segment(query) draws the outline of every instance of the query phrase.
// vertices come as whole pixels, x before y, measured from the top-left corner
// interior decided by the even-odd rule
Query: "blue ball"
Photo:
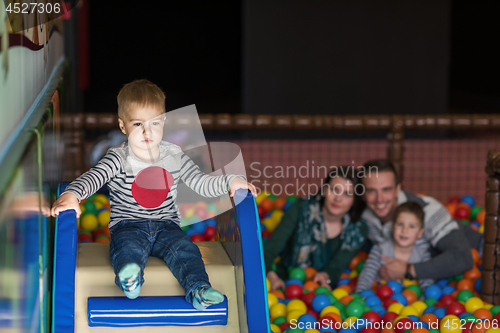
[[[190,227],[185,231],[187,232],[185,232],[188,237],[190,237],[194,234],[197,232],[195,232],[196,230]]]
[[[339,330],[338,333],[358,333],[358,331],[353,328],[343,328]]]
[[[429,313],[433,314],[436,308],[434,306],[430,306],[426,308],[423,312],[423,314],[427,314]]]
[[[370,324],[372,323],[368,320],[364,318],[361,318],[356,320],[355,327],[356,330],[359,331],[363,328],[367,326],[370,322]]]
[[[468,312],[465,312],[459,315],[459,319],[463,319],[465,317],[469,315],[474,315]]]
[[[293,204],[293,203],[289,201],[284,205],[283,210],[283,211],[287,211],[289,207]]]
[[[445,308],[436,308],[434,312],[434,316],[435,314],[438,318],[439,319],[443,318],[446,314],[446,312]]]
[[[263,231],[267,229],[268,228],[264,225],[266,224],[260,223],[261,232],[262,231]]]
[[[446,279],[440,279],[434,283],[440,287],[443,287],[447,285],[448,285],[449,281]]]
[[[373,307],[378,305],[382,305],[382,302],[379,297],[374,295],[375,296],[370,296],[365,299],[365,304],[368,306],[373,308]]]
[[[404,306],[408,305],[407,304],[407,300],[405,296],[399,293],[395,294],[394,294],[389,298],[395,299],[396,301]]]
[[[474,286],[477,292],[480,293],[481,291],[481,277],[479,278],[477,278],[475,282]]]
[[[344,278],[346,279],[340,279],[338,282],[339,287],[341,285],[345,285],[349,283],[350,281],[350,279]]]
[[[352,271],[348,268],[346,268],[344,271],[344,273],[348,274]]]
[[[362,291],[358,294],[363,298],[367,298],[371,296],[374,296],[375,294],[374,292],[368,289],[366,289]],[[345,279],[348,280],[350,279]]]
[[[410,319],[414,322],[418,322],[419,320],[419,318],[417,316],[413,315],[409,315],[406,317]]]
[[[208,219],[204,222],[206,222],[207,226],[210,225],[215,227],[217,226],[216,221],[216,219],[214,218],[210,218],[212,219]],[[264,224],[261,224],[261,231],[262,229],[262,225]],[[264,226],[265,228],[265,225]]]
[[[393,290],[394,294],[398,294],[402,292],[402,287],[401,283],[395,280],[390,280],[392,281],[387,282],[387,285]]]
[[[312,306],[313,310],[319,313],[327,306],[331,305],[331,303],[330,299],[327,295],[323,294],[319,294],[314,297],[312,301]]]
[[[195,223],[191,224],[189,230],[194,230],[192,231],[196,234],[203,234],[205,231],[206,227],[206,223],[200,222]]]
[[[287,287],[291,284],[297,284],[301,286],[302,288],[303,286],[303,285],[302,281],[301,281],[297,279],[289,279],[285,281],[285,286]]]
[[[479,227],[481,226],[479,222],[475,221],[474,221],[469,224],[476,226],[477,228],[481,228]]]
[[[444,286],[442,289],[442,294],[445,295],[450,294],[456,290],[457,289],[452,286]]]
[[[429,329],[429,324],[427,322],[419,321],[419,324],[421,324],[421,327],[428,329]]]
[[[298,323],[299,327],[308,327],[306,326],[314,327],[314,323],[316,323],[316,320],[314,316],[306,313],[306,314],[301,315],[298,319],[297,325]]]
[[[380,312],[386,311],[384,307],[381,305],[375,305],[371,307],[373,311],[374,311],[380,314]]]
[[[429,286],[425,289],[424,294],[425,298],[432,298],[438,300],[439,300],[442,295],[442,292],[439,286],[438,286],[434,284]]]
[[[468,204],[471,208],[472,207],[475,205],[475,198],[470,195],[465,195],[461,198],[461,202]]]

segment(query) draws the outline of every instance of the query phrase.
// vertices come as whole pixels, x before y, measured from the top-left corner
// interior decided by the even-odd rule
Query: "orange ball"
[[[314,268],[312,267],[308,267],[304,269],[304,271],[306,275],[306,281],[310,281],[313,280],[317,272],[318,271]]]
[[[420,321],[425,322],[430,326],[428,327],[432,327],[432,323],[439,323],[439,320],[437,316],[431,313],[427,313],[420,317]],[[437,324],[433,324],[434,326]]]
[[[429,333],[429,330],[423,327],[417,327],[410,331],[410,333]]]
[[[354,297],[350,295],[345,295],[347,296],[342,297],[339,301],[345,305],[348,305],[354,298]]]
[[[483,333],[485,332],[487,328],[485,326],[483,322],[479,323],[476,323],[472,328],[471,332],[474,333]]]
[[[274,202],[275,208],[280,209],[278,210],[283,210],[283,209],[287,202],[287,200],[281,197],[277,197]]]
[[[358,253],[357,256],[359,256],[361,262],[362,261],[366,261],[366,260],[368,257],[368,252],[364,251],[362,251]]]
[[[490,321],[493,319],[492,314],[490,311],[484,308],[481,308],[474,311],[473,315],[477,317],[479,319],[486,319]]]
[[[313,291],[320,286],[319,285],[319,284],[313,281],[306,281],[303,286],[303,289],[311,291]]]
[[[351,261],[349,265],[349,268],[351,271],[356,269],[357,265],[361,262],[360,258],[357,254]]]
[[[338,286],[337,288],[346,290],[348,293],[352,293],[352,289],[349,285],[345,284],[345,285]]]
[[[341,323],[343,322],[341,318],[341,316],[336,313],[332,312],[330,312],[325,315],[326,316],[328,316],[333,318],[337,322]]]
[[[470,270],[465,272],[463,275],[464,278],[475,281],[477,278],[481,277],[481,273],[479,269],[475,266]]]
[[[456,300],[459,292],[459,291],[457,290],[453,291],[451,294]]]
[[[469,279],[461,279],[457,284],[457,290],[461,291],[462,290],[467,290],[474,291],[475,289],[474,285],[474,281],[473,281]]]
[[[381,331],[381,333],[395,333],[395,326],[391,324],[387,323],[388,324],[383,325],[383,327]]]
[[[402,293],[405,297],[407,300],[407,304],[411,304],[417,300],[418,299],[417,295],[413,290],[409,289],[406,289],[402,291]]]
[[[262,200],[260,204],[261,207],[266,213],[271,211],[274,207],[274,203],[270,198],[266,198]]]
[[[476,220],[481,224],[484,224],[484,219],[486,214],[485,210],[481,210],[476,216]]]
[[[284,300],[285,299],[285,295],[279,290],[274,290],[269,293],[275,294],[274,295],[278,298],[280,298]]]
[[[338,280],[343,279],[345,278],[350,279],[349,274],[348,274],[344,272],[344,273],[341,274],[339,278],[340,279]]]
[[[456,204],[452,204],[450,203],[445,206],[451,216],[454,217],[456,209],[457,209],[457,205]]]
[[[471,248],[471,252],[473,259],[475,265],[478,266],[479,264],[480,256],[478,250],[474,249],[476,248]]]

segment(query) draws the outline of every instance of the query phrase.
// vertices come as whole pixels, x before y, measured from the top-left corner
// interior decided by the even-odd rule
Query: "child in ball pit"
[[[204,309],[211,305],[222,302],[224,298],[222,294],[211,287],[199,249],[180,228],[180,213],[175,201],[177,194],[177,185],[181,180],[194,191],[205,197],[217,197],[229,192],[232,197],[237,189],[248,189],[256,196],[256,187],[236,175],[210,176],[203,173],[182,150],[179,146],[162,140],[165,115],[165,95],[159,87],[147,80],[138,80],[125,85],[120,91],[117,98],[118,106],[119,128],[129,139],[118,146],[111,148],[98,164],[72,182],[60,196],[54,204],[51,211],[53,217],[63,210],[74,209],[78,217],[82,214],[78,203],[87,198],[107,183],[110,190],[111,214],[109,224],[111,238],[109,255],[115,272],[115,282],[128,298],[133,299],[139,296],[141,287],[144,282],[144,269],[149,255],[163,259],[186,292],[186,300],[198,309]],[[138,173],[153,165],[160,167],[164,176],[154,180],[165,183],[165,199],[161,198],[157,207],[146,207],[134,194],[134,180]],[[149,196],[154,190],[148,190],[144,195]]]
[[[418,241],[422,236],[424,231],[424,212],[419,204],[412,202],[406,202],[396,207],[393,229],[393,239],[381,243],[373,246],[358,278],[356,289],[357,293],[372,287],[374,280],[379,281],[378,271],[381,266],[386,263],[380,258],[383,255],[390,258],[396,258],[411,264],[422,262],[430,259],[430,253],[426,244]],[[433,283],[433,279],[421,279],[419,283],[422,289]]]

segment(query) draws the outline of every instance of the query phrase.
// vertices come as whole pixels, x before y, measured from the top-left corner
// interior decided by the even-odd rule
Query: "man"
[[[382,279],[389,280],[406,278],[413,279],[441,279],[462,273],[473,268],[473,260],[470,248],[481,249],[483,240],[482,235],[469,227],[457,223],[442,204],[432,197],[412,194],[401,190],[401,185],[394,167],[388,160],[379,159],[369,161],[363,165],[365,174],[362,180],[365,189],[364,200],[367,206],[362,215],[362,219],[366,221],[369,229],[368,238],[374,245],[390,238],[392,234],[392,221],[395,209],[400,204],[408,201],[415,202],[422,206],[425,214],[424,235],[419,241],[427,243],[430,247],[433,258],[428,261],[409,266],[405,261],[392,258],[382,257],[386,264],[380,268],[379,274]]]

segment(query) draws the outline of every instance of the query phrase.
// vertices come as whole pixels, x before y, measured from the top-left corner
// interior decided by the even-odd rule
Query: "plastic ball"
[[[81,217],[80,220],[80,225],[82,229],[90,231],[94,231],[98,226],[98,221],[96,216],[92,214],[88,213],[87,213]]]
[[[465,307],[467,312],[474,313],[476,310],[484,307],[484,303],[483,302],[480,298],[476,297],[470,297],[465,303]]]
[[[382,285],[384,286],[379,287],[376,293],[377,296],[383,301],[391,297],[394,293],[393,289],[387,285]]]
[[[352,317],[361,318],[364,313],[364,305],[359,302],[353,301],[351,301],[346,307],[345,311],[347,316]]]
[[[466,311],[465,307],[462,303],[458,302],[454,302],[450,304],[449,304],[446,309],[446,314],[448,315],[452,315],[459,316]]]
[[[291,279],[295,279],[301,281],[302,283],[306,281],[306,275],[305,271],[301,268],[294,268],[289,274],[289,278]]]
[[[460,219],[467,219],[469,216],[469,209],[468,209],[464,207],[458,207],[455,211],[455,218]]]
[[[488,310],[484,308],[481,308],[474,311],[473,315],[478,318],[478,319],[491,321],[493,318],[492,313]]]
[[[338,288],[337,288],[332,291],[332,295],[336,297],[335,298],[339,300],[345,296],[349,294],[348,293],[346,290]],[[317,291],[314,292],[318,293]],[[327,290],[328,292],[328,289]]]
[[[401,310],[400,315],[403,316],[407,317],[411,315],[419,317],[419,313],[414,307],[410,306],[406,306]]]
[[[313,298],[312,305],[312,309],[317,312],[319,313],[327,306],[331,305],[331,303],[330,299],[327,295],[321,294],[319,294]]]
[[[83,205],[85,209],[86,214],[87,213],[96,215],[97,213],[97,209],[95,205],[92,201],[87,200]]]
[[[391,298],[396,300],[396,301],[404,306],[406,306],[408,304],[407,300],[405,296],[399,293],[395,293],[395,294],[391,296]]]
[[[304,312],[302,313],[306,313],[307,311],[307,307],[305,303],[300,299],[292,299],[286,306],[287,311],[289,312],[295,310],[299,310]]]
[[[481,292],[481,282],[482,280],[480,276],[479,279],[478,277],[474,283],[475,290],[479,293]]]
[[[273,306],[278,303],[278,299],[275,294],[268,293],[268,307],[269,309]]]
[[[285,286],[287,287],[291,284],[296,284],[302,287],[303,289],[303,285],[302,281],[295,279],[289,279],[285,281]]]
[[[395,331],[397,333],[402,333],[405,331],[413,328],[413,322],[411,319],[407,318],[401,318],[396,322]]]
[[[457,316],[453,315],[447,315],[441,319],[439,327],[440,327],[440,332],[443,333],[459,333],[462,331],[461,326],[460,320]]]
[[[286,305],[282,303],[277,303],[270,308],[270,315],[272,318],[276,318],[282,316],[286,316]]]
[[[96,243],[108,243],[110,242],[110,238],[106,235],[104,234],[100,234],[102,235],[97,236],[94,241]]]
[[[387,285],[393,290],[394,294],[400,294],[402,291],[402,287],[401,283],[395,280],[390,280],[392,281],[387,282]]]
[[[299,285],[295,283],[288,285],[285,290],[285,294],[286,298],[290,299],[299,298],[302,296],[303,292],[303,288]]]
[[[387,311],[395,313],[399,315],[404,307],[405,306],[399,303],[392,303],[387,309]]]
[[[281,333],[281,328],[280,330],[279,326],[276,325],[272,323],[270,325],[271,332],[276,333]]]
[[[407,304],[411,304],[417,300],[418,298],[416,294],[413,290],[409,289],[404,289],[401,294],[406,298],[407,302]]]
[[[80,243],[88,243],[93,242],[92,236],[90,234],[86,233],[84,233],[80,232],[79,237]]]
[[[110,211],[106,210],[104,210],[99,213],[98,213],[97,217],[99,226],[103,227],[107,225],[108,225],[110,218]]]
[[[382,302],[378,296],[372,295],[374,296],[370,296],[365,299],[365,304],[370,307],[372,307],[376,305],[381,305],[382,303]]]
[[[200,242],[205,241],[205,237],[204,239],[203,235],[199,234],[194,234],[190,236],[190,239],[194,242]]]
[[[446,310],[443,308],[436,308],[434,312],[435,315],[440,319],[446,316]]]
[[[294,310],[290,312],[287,312],[286,318],[289,323],[293,320],[296,320],[298,322],[299,317],[306,313],[305,312],[298,310]]]
[[[332,305],[330,305],[323,308],[320,313],[320,317],[324,317],[326,314],[331,313],[335,313],[339,315],[340,315],[340,310],[336,307]]]
[[[473,196],[469,195],[465,195],[461,198],[461,202],[464,203],[465,203],[471,207],[473,207],[475,204],[475,200]]]
[[[425,298],[439,299],[442,295],[441,289],[436,285],[430,285],[425,289],[424,294]]]

